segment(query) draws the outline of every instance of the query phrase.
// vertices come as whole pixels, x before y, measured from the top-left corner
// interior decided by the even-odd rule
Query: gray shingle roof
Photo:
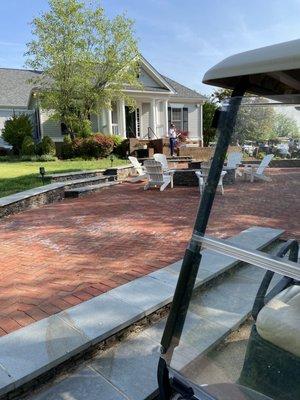
[[[191,89],[169,78],[165,76],[162,77],[167,81],[167,82],[174,90],[176,93],[175,97],[176,96],[184,98],[194,98],[201,99],[204,101],[207,99],[202,95],[194,90]]]
[[[42,72],[28,70],[14,69],[4,68],[0,68],[0,106],[9,107],[27,107],[29,100],[30,94],[35,84],[28,82]],[[162,76],[173,89],[177,93],[171,97],[176,97],[192,99],[199,99],[206,100],[204,96],[193,90],[188,88],[169,78],[164,76]],[[144,87],[144,90],[148,90],[160,92],[169,91],[166,89],[160,88]]]
[[[35,77],[40,73],[36,71],[4,68],[0,68],[0,106],[11,107],[27,107],[31,91],[34,85],[28,82],[31,79]]]

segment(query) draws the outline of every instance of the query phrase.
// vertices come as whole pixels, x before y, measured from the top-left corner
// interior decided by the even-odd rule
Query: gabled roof
[[[191,99],[196,99],[206,101],[207,99],[202,95],[196,91],[189,88],[169,78],[164,76],[164,78],[174,90],[175,92],[174,97],[186,98]]]
[[[40,72],[29,70],[18,69],[0,68],[0,106],[11,107],[27,107],[31,92],[33,88],[33,84],[28,81],[33,78],[40,74]]]
[[[0,106],[12,108],[21,107],[27,108],[29,102],[32,90],[34,89],[34,84],[29,81],[42,73],[38,71],[20,69],[0,68]],[[146,60],[142,56],[141,60],[143,68],[155,83],[155,86],[144,86],[144,91],[170,95],[171,98],[190,99],[194,99],[198,101],[206,101],[205,97],[193,90],[173,80],[162,75]],[[129,87],[125,90],[143,92],[130,87]]]

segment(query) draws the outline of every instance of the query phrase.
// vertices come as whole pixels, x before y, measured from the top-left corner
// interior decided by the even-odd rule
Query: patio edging
[[[135,280],[85,302],[25,327],[0,338],[0,391],[0,395],[2,396],[20,387],[79,353],[104,340],[171,302],[181,264],[181,260],[150,274]],[[227,256],[221,256],[215,253],[206,251],[197,280],[197,286],[202,286],[212,279],[228,271],[238,264],[237,260]],[[248,244],[249,248],[258,249],[264,248],[277,239],[282,234],[283,230],[267,228],[252,227],[229,239],[233,243]]]

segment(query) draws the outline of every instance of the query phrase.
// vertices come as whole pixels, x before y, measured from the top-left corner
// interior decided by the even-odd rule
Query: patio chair
[[[204,188],[208,175],[208,169],[204,168],[203,167],[201,171],[195,171],[199,181],[199,186],[201,196],[203,194]],[[221,190],[221,194],[223,195],[224,194],[223,179],[223,178],[227,172],[226,171],[222,171],[221,176],[219,181],[218,186]]]
[[[161,163],[163,170],[164,173],[166,174],[170,174],[171,178],[171,186],[173,189],[173,176],[175,171],[170,169],[168,163],[167,159],[165,155],[161,153],[155,153],[153,156],[154,160]]]
[[[165,174],[163,170],[162,165],[160,162],[153,160],[145,160],[144,165],[145,169],[148,180],[147,184],[144,186],[144,190],[146,190],[152,187],[159,187],[161,192],[162,191],[170,184],[172,189],[173,187],[173,177],[170,173]]]
[[[272,181],[270,177],[268,177],[264,174],[264,170],[268,167],[271,161],[274,156],[273,154],[270,154],[265,156],[258,167],[255,165],[245,165],[243,172],[245,181],[249,176],[251,182],[255,182],[254,181],[255,178],[270,182]]]
[[[233,152],[228,154],[227,163],[227,168],[231,168],[235,169],[235,177],[237,177],[237,175],[243,175],[239,172],[238,168],[241,163],[243,156],[242,152]]]
[[[138,161],[136,157],[130,156],[128,158],[132,165],[135,169],[138,175],[137,176],[132,178],[132,181],[137,181],[145,179],[147,175],[146,174],[145,170],[142,164]]]

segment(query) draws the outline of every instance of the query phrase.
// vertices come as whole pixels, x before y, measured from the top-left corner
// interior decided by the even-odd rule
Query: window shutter
[[[188,131],[188,108],[184,107],[183,110],[183,131],[186,132]]]
[[[171,124],[171,107],[168,107],[168,128],[167,126],[168,130],[167,128],[168,131]]]

